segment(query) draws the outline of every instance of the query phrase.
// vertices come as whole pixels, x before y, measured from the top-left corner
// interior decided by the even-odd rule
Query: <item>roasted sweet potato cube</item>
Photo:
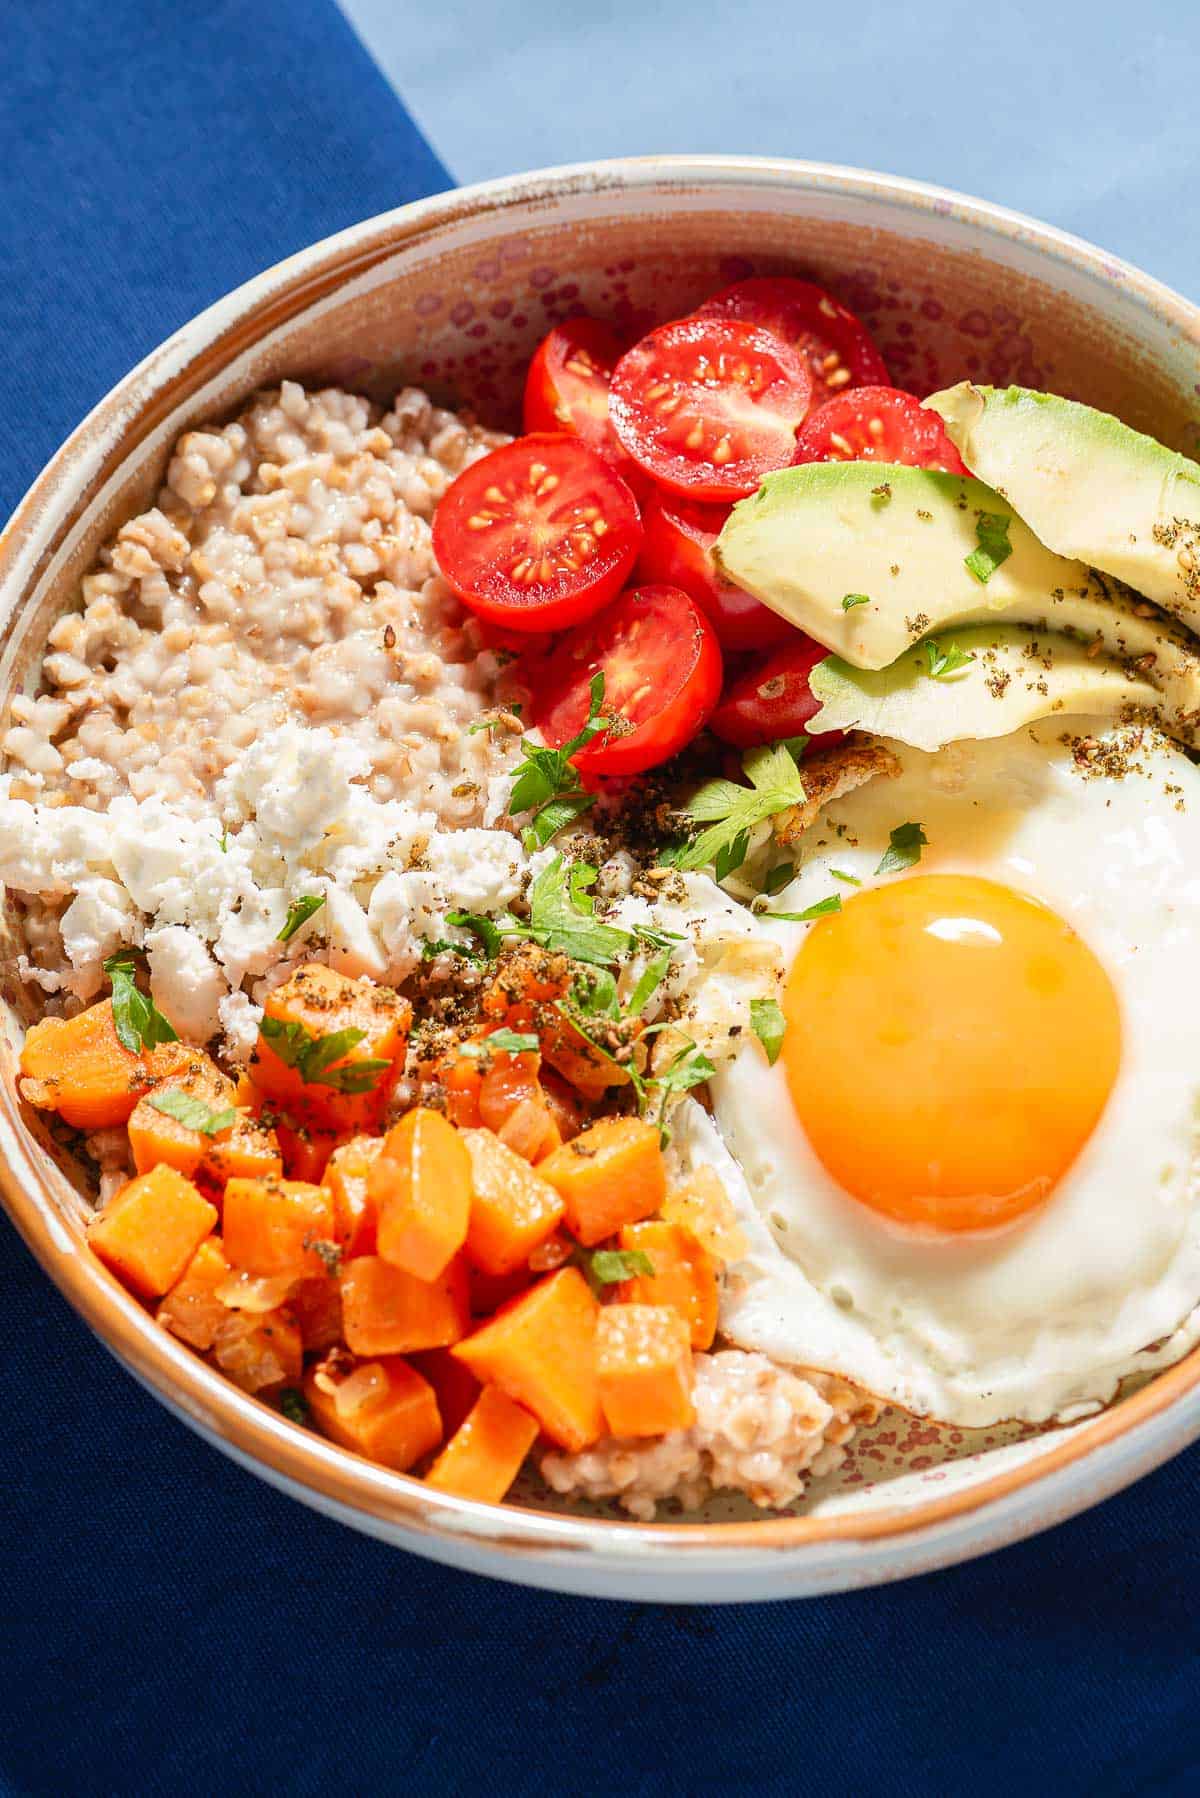
[[[369,1175],[383,1145],[381,1137],[357,1136],[333,1150],[325,1170],[324,1183],[330,1192],[334,1208],[334,1239],[347,1258],[376,1253],[376,1206],[369,1192]]]
[[[202,1242],[181,1276],[171,1287],[158,1307],[157,1321],[194,1348],[203,1352],[211,1348],[218,1328],[229,1319],[229,1310],[217,1295],[218,1289],[233,1271],[224,1254],[221,1239],[214,1235]]]
[[[575,1453],[597,1441],[605,1429],[596,1380],[595,1345],[598,1304],[581,1273],[570,1266],[548,1276],[503,1308],[496,1316],[455,1347],[454,1352],[483,1384],[494,1384],[535,1415],[548,1437]]]
[[[645,1120],[621,1116],[596,1121],[539,1163],[538,1174],[553,1185],[564,1201],[566,1227],[583,1245],[592,1246],[617,1232],[625,1224],[636,1222],[657,1212],[666,1194],[665,1169],[657,1130]]]
[[[596,1333],[596,1362],[599,1397],[610,1432],[617,1436],[651,1436],[689,1427],[696,1420],[692,1402],[693,1366],[687,1321],[671,1306],[616,1303],[601,1310]]]
[[[426,1476],[426,1483],[438,1490],[485,1502],[499,1503],[508,1491],[537,1436],[538,1420],[494,1385],[485,1387],[471,1411],[444,1447]]]
[[[671,1191],[660,1208],[664,1221],[679,1223],[687,1227],[716,1261],[727,1264],[738,1260],[746,1253],[747,1242],[735,1209],[720,1178],[712,1167],[702,1165],[694,1169],[686,1184]]]
[[[343,1336],[343,1323],[339,1282],[332,1274],[311,1275],[296,1282],[289,1295],[287,1303],[298,1324],[305,1353],[323,1353],[340,1342]]]
[[[445,1435],[453,1435],[470,1412],[482,1389],[479,1382],[467,1367],[455,1357],[451,1348],[440,1348],[415,1353],[409,1357],[412,1364],[434,1389]]]
[[[527,1262],[530,1252],[553,1235],[564,1213],[563,1200],[551,1185],[519,1155],[486,1129],[462,1132],[471,1163],[472,1191],[466,1247],[469,1260],[484,1273],[498,1276],[513,1273]]]
[[[213,1231],[219,1214],[191,1181],[163,1164],[146,1174],[136,1176],[111,1198],[89,1226],[88,1239],[95,1252],[139,1297],[161,1297],[182,1275],[203,1240]]]
[[[459,1131],[436,1111],[418,1106],[404,1115],[388,1133],[368,1177],[368,1192],[377,1209],[377,1249],[383,1259],[423,1281],[437,1280],[466,1239],[471,1203],[472,1179],[471,1159]]]
[[[303,1388],[313,1420],[321,1432],[340,1445],[398,1471],[405,1471],[438,1445],[444,1434],[434,1390],[418,1372],[399,1356],[383,1356],[343,1372],[337,1362],[317,1365],[308,1371]]]
[[[236,1111],[236,1087],[203,1051],[193,1050],[187,1065],[163,1079],[139,1101],[127,1125],[135,1166],[142,1173],[163,1162],[204,1184],[220,1186],[230,1177],[259,1177],[283,1172],[282,1160],[274,1133],[249,1112]],[[226,1124],[214,1132],[214,1121],[231,1113]],[[196,1124],[186,1121],[194,1109]]]
[[[454,1259],[435,1282],[424,1282],[377,1256],[360,1256],[343,1264],[340,1276],[345,1342],[354,1353],[371,1357],[441,1347],[457,1342],[468,1330],[470,1319],[467,1271],[461,1256]]]
[[[117,1036],[110,1000],[106,998],[70,1019],[46,1018],[30,1027],[20,1054],[21,1092],[28,1102],[39,1108],[58,1112],[69,1125],[88,1130],[116,1127],[127,1122],[141,1098],[161,1079],[185,1065],[196,1052],[179,1043],[163,1044],[139,1055],[125,1048]]]
[[[251,1060],[251,1078],[260,1090],[299,1119],[347,1133],[371,1128],[379,1120],[403,1060],[412,1007],[391,989],[345,976],[321,964],[310,962],[265,998],[263,1025]],[[324,1047],[344,1032],[359,1032],[358,1037],[332,1056]]]
[[[226,1184],[223,1214],[224,1250],[234,1267],[256,1275],[317,1274],[327,1270],[333,1251],[334,1216],[331,1197],[324,1187],[273,1177],[261,1180],[232,1179]]]
[[[688,1323],[692,1349],[705,1350],[711,1346],[717,1327],[719,1293],[714,1261],[691,1230],[680,1224],[651,1220],[623,1227],[618,1237],[621,1250],[642,1252],[653,1267],[653,1275],[638,1274],[621,1284],[617,1297],[624,1303],[673,1306]]]

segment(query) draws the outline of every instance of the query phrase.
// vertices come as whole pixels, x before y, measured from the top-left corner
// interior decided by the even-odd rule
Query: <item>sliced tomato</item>
[[[446,580],[472,610],[497,625],[521,632],[558,630],[592,614],[618,593],[634,565],[642,534],[638,508],[630,488],[604,459],[573,436],[531,433],[471,464],[449,487],[436,509],[432,530],[434,554]]]
[[[595,319],[579,316],[554,327],[540,345],[529,366],[524,394],[523,417],[526,432],[566,432],[577,436],[590,447],[615,464],[627,460],[610,424],[608,399],[612,373],[623,352],[611,327]]]
[[[766,329],[806,355],[814,379],[813,406],[843,389],[889,383],[887,366],[862,322],[826,290],[813,282],[789,277],[766,277],[747,280],[723,290],[700,306],[697,316],[732,318]]]
[[[579,733],[589,715],[590,683],[598,671],[604,675],[604,713],[620,720],[572,758],[582,774],[608,777],[638,773],[664,762],[690,742],[705,723],[718,700],[722,677],[722,655],[713,625],[691,598],[675,586],[651,585],[628,590],[592,620],[576,629],[560,644],[544,667],[534,702],[533,720],[549,744],[558,747]]]
[[[637,568],[638,579],[682,588],[702,609],[713,624],[723,649],[743,650],[781,643],[796,635],[794,626],[718,573],[711,551],[731,508],[699,504],[651,486],[642,502],[644,537]]]
[[[811,694],[809,679],[813,667],[828,655],[828,650],[803,633],[794,632],[794,641],[755,663],[731,681],[710,720],[711,730],[724,741],[742,747],[750,747],[802,734],[821,705]]]
[[[934,469],[959,474],[968,472],[937,414],[923,407],[913,394],[889,386],[866,386],[841,393],[814,411],[796,436],[794,462],[871,460]]]
[[[768,332],[733,320],[692,318],[664,325],[641,340],[616,366],[610,391],[610,417],[623,448],[646,472],[669,489],[700,500],[729,502],[756,490],[764,474],[791,462],[796,427],[809,410],[813,383],[805,357]]]

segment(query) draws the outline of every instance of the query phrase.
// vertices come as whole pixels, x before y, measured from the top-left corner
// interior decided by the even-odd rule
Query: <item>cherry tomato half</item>
[[[728,317],[765,328],[807,356],[814,382],[813,407],[845,388],[889,383],[888,368],[860,319],[816,283],[789,277],[749,279],[719,292],[698,309],[697,317]]]
[[[652,486],[643,500],[644,539],[637,566],[638,579],[682,588],[701,608],[712,622],[723,649],[753,649],[784,642],[795,636],[795,626],[718,573],[711,551],[731,509],[686,500]]]
[[[664,325],[641,340],[616,366],[610,391],[610,415],[620,443],[639,465],[664,486],[697,499],[728,502],[757,490],[764,474],[791,462],[796,427],[808,412],[813,384],[805,357],[761,328],[728,320],[692,318]]]
[[[627,460],[609,421],[608,395],[612,374],[622,352],[614,332],[604,322],[581,316],[555,326],[540,345],[529,366],[524,394],[523,412],[525,432],[566,432],[574,435],[614,464]]]
[[[534,722],[550,745],[559,747],[578,733],[588,717],[591,680],[598,671],[604,674],[604,712],[622,720],[622,725],[598,735],[572,758],[583,775],[614,776],[638,773],[662,763],[690,742],[707,720],[720,694],[723,659],[714,629],[696,603],[676,587],[653,585],[630,589],[589,622],[572,632],[557,648],[542,671],[534,704]]]
[[[618,592],[632,569],[643,534],[634,494],[608,463],[576,438],[557,434],[531,434],[513,441],[469,466],[449,487],[436,509],[432,531],[434,555],[447,581],[474,612],[500,626],[523,632],[558,630],[592,614]]]
[[[968,472],[937,414],[924,408],[914,396],[894,387],[866,386],[844,392],[814,411],[797,434],[793,463],[839,460],[869,460],[962,473]]]
[[[793,642],[758,661],[731,681],[709,722],[714,733],[724,741],[742,747],[754,746],[801,734],[821,706],[810,691],[809,678],[813,667],[827,656],[829,651],[806,635],[796,631]]]

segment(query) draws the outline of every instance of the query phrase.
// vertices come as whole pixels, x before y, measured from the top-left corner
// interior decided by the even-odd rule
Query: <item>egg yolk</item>
[[[1004,1224],[1042,1202],[1075,1159],[1106,1106],[1120,1063],[1121,1021],[1113,987],[1096,957],[1070,926],[1045,906],[998,883],[974,877],[938,874],[912,877],[856,895],[813,927],[795,959],[786,985],[784,1063],[793,1106],[816,1152],[833,1179],[867,1206],[902,1224],[965,1232]]]

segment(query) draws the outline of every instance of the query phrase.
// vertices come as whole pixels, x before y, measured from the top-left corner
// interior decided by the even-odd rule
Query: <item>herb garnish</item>
[[[595,902],[589,891],[599,872],[594,865],[581,862],[566,864],[560,852],[535,879],[528,891],[529,926],[521,931],[549,951],[563,952],[574,959],[607,967],[632,947],[632,933],[595,920]]]
[[[908,822],[894,828],[890,833],[889,846],[875,871],[877,875],[900,871],[915,865],[921,858],[922,848],[927,845],[928,840],[920,823]]]
[[[775,998],[762,998],[751,1001],[750,1010],[752,1029],[762,1045],[770,1065],[774,1065],[780,1053],[786,1028],[783,1012]]]
[[[973,652],[964,652],[953,642],[945,651],[935,638],[925,639],[923,646],[927,660],[927,673],[930,678],[943,680],[959,672],[976,659]]]
[[[863,884],[861,879],[845,871],[831,867],[828,871],[831,877],[850,885],[858,887]]]
[[[497,717],[477,720],[468,727],[466,734],[472,735],[484,732],[488,732],[501,728],[503,718]],[[505,714],[519,718],[521,717],[522,707],[520,703],[512,703],[503,708]]]
[[[981,584],[986,584],[992,574],[1013,552],[1008,536],[1011,520],[1009,516],[984,512],[979,514],[976,525],[977,547],[964,558],[965,566]]]
[[[444,939],[433,941],[425,941],[422,946],[421,960],[430,960],[443,953],[453,953],[469,961],[478,962],[485,959],[482,952],[469,946]]]
[[[338,1067],[332,1066],[365,1038],[366,1032],[354,1027],[315,1037],[299,1022],[279,1020],[268,1015],[263,1017],[260,1027],[262,1034],[284,1065],[298,1070],[303,1083],[324,1085],[346,1094],[361,1094],[375,1089],[380,1075],[392,1064],[386,1059],[366,1058]]]
[[[280,1389],[278,1397],[279,1408],[284,1417],[292,1423],[303,1426],[308,1422],[309,1410],[307,1403],[299,1389],[292,1387],[285,1387]]]
[[[232,1106],[216,1112],[202,1101],[175,1088],[151,1092],[148,1101],[151,1107],[189,1128],[211,1137],[231,1127],[236,1122],[237,1112]]]
[[[763,885],[763,891],[768,895],[772,895],[778,892],[790,882],[795,872],[795,862],[782,862],[767,872]]]
[[[286,920],[276,937],[278,942],[288,942],[304,924],[327,903],[324,895],[305,895],[289,904]]]
[[[497,1051],[512,1054],[535,1052],[540,1048],[540,1039],[536,1033],[514,1031],[504,1026],[478,1041],[460,1044],[459,1053],[469,1057],[478,1057]]]
[[[848,593],[843,597],[841,604],[843,611],[847,612],[855,607],[870,603],[870,596],[864,593]]]
[[[103,968],[112,983],[112,1007],[115,1030],[121,1044],[131,1052],[137,1054],[161,1044],[178,1041],[177,1033],[150,998],[139,990],[136,984],[136,963],[130,951],[119,951],[104,961]]]
[[[749,848],[749,830],[765,819],[804,801],[805,791],[794,754],[788,744],[779,743],[748,752],[742,761],[750,786],[719,778],[701,786],[682,810],[689,822],[708,825],[680,856],[675,865],[684,870],[715,865],[718,881],[741,864]]]
[[[653,1264],[645,1253],[639,1250],[596,1250],[590,1257],[590,1270],[597,1285],[607,1285],[627,1280],[637,1276],[653,1277],[655,1272]]]
[[[596,796],[585,791],[579,774],[570,758],[617,721],[602,714],[605,678],[600,671],[589,682],[589,709],[586,721],[576,736],[557,749],[525,743],[525,760],[516,767],[509,807],[510,816],[532,810],[534,816],[522,836],[528,851],[545,846],[555,834],[594,805]]]
[[[794,922],[809,922],[826,915],[839,912],[842,908],[842,900],[840,894],[833,894],[799,912],[765,911],[758,915],[766,918]]]

